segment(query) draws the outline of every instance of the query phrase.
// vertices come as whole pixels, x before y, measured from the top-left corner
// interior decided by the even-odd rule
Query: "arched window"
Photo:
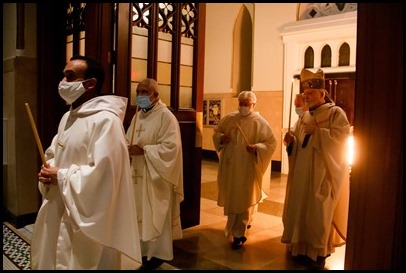
[[[313,68],[314,66],[314,51],[312,47],[310,46],[306,49],[304,59],[304,68]]]
[[[321,67],[331,67],[331,49],[329,45],[325,45],[322,50],[321,53]]]
[[[241,8],[239,13],[236,18],[233,33],[233,52],[232,56],[233,60],[232,64],[232,87],[233,91],[237,94],[245,90],[251,90],[252,82],[251,84],[252,66],[251,68],[252,60],[252,43],[253,29],[251,16],[249,10],[245,4]]]
[[[342,44],[339,50],[339,66],[349,66],[350,62],[350,48],[348,44],[346,42]]]

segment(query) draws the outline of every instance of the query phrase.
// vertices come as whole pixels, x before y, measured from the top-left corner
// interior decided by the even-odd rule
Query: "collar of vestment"
[[[156,101],[156,102],[152,104],[152,105],[147,108],[142,108],[141,110],[145,113],[149,111],[155,106],[158,101]]]
[[[329,102],[325,102],[321,104],[310,108],[309,111],[310,114],[312,115],[318,111],[320,109],[327,109],[334,106],[336,104]]]
[[[309,109],[310,114],[311,114],[321,106],[327,103],[325,101],[324,103],[314,106],[310,108]]]

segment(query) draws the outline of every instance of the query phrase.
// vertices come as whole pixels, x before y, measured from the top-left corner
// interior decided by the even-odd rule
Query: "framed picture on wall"
[[[214,126],[218,124],[221,118],[221,99],[211,99],[209,100],[204,100],[203,103],[203,125],[208,126]]]

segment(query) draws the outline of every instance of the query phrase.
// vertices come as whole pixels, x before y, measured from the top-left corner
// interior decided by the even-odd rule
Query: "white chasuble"
[[[262,182],[263,176],[270,163],[273,154],[276,148],[276,140],[272,131],[267,121],[256,112],[252,112],[249,116],[241,116],[237,110],[224,117],[214,129],[213,138],[213,142],[220,158],[217,178],[218,186],[218,205],[224,208],[224,214],[239,214],[245,212],[252,206],[256,205],[269,195],[269,188],[264,188]],[[257,149],[257,153],[249,153],[246,149],[247,143],[256,145]],[[226,144],[221,143],[220,139],[223,133],[231,136],[231,141]]]
[[[147,112],[140,110],[133,118],[127,132],[127,140],[144,149],[144,155],[132,156],[132,173],[134,184],[134,193],[137,204],[138,221],[143,250],[143,256],[155,257],[167,260],[173,259],[172,239],[182,238],[182,233],[180,217],[180,204],[183,200],[183,172],[182,149],[180,130],[178,122],[176,118],[160,99],[155,106]]]
[[[292,255],[300,254],[309,256],[314,260],[319,256],[326,256],[334,251],[334,247],[343,244],[345,239],[348,213],[349,178],[349,166],[347,160],[347,140],[350,130],[350,125],[343,110],[330,103],[325,103],[312,112],[307,111],[297,122],[292,132],[295,136],[291,154],[289,158],[289,170],[283,216],[284,230],[281,241],[285,243],[290,243],[292,247]],[[314,121],[316,125],[316,132],[309,137],[307,145],[303,145],[305,137],[304,124]]]

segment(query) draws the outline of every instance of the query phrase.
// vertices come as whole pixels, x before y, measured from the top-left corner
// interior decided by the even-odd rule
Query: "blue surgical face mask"
[[[141,108],[144,109],[150,107],[152,104],[151,100],[150,102],[150,98],[151,94],[150,96],[146,95],[140,95],[136,97],[137,101],[137,105]]]

